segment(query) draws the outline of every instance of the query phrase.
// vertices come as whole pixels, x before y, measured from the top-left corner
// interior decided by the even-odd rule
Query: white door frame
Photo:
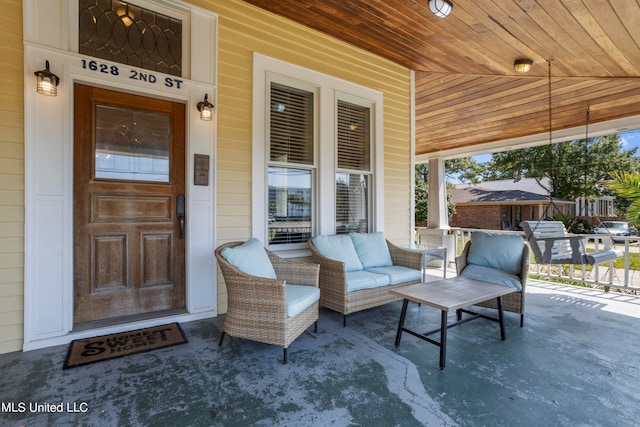
[[[216,99],[217,15],[178,1],[169,2],[140,0],[135,3],[153,9],[160,7],[165,14],[172,9],[182,18],[188,46],[184,50],[185,73],[190,73],[181,78],[80,55],[77,50],[77,0],[24,0],[24,10],[25,190],[24,351],[67,343],[74,339],[177,321],[181,322],[217,316],[216,272],[213,251],[215,247],[215,165],[216,121],[200,121],[196,106],[206,93],[214,104]],[[73,87],[76,82],[186,103],[186,231],[186,314],[146,320],[91,330],[73,332]],[[48,59],[51,71],[60,77],[57,98],[36,94],[34,72],[43,68]],[[194,154],[209,155],[209,186],[197,186],[193,183]],[[131,78],[138,73],[155,76],[144,80]],[[93,67],[92,59],[106,67]]]

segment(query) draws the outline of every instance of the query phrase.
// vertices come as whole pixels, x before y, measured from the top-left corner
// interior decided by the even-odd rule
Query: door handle
[[[179,222],[180,229],[179,234],[179,239],[184,239],[185,211],[185,198],[183,194],[178,194],[176,200],[176,215]]]

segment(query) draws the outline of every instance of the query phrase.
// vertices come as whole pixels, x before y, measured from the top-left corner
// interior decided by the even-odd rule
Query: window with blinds
[[[270,134],[270,161],[310,165],[313,163],[313,93],[275,83],[271,83]]]
[[[306,243],[311,236],[313,208],[314,156],[314,93],[272,82],[270,91],[268,188],[268,244],[278,245]]]
[[[369,194],[369,183],[371,172],[371,163],[370,108],[339,100],[337,104],[337,162],[338,170],[336,174],[336,234],[343,234],[354,232],[369,232],[371,206]]]
[[[338,122],[337,136],[338,168],[343,169],[366,171],[370,171],[370,109],[342,101],[338,101],[337,108],[338,112],[337,116]]]

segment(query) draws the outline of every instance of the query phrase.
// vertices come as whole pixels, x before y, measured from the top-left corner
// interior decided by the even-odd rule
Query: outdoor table
[[[426,283],[426,272],[428,263],[434,260],[443,260],[443,278],[446,279],[447,257],[447,248],[434,245],[420,244],[413,244],[407,248],[418,251],[424,254],[423,260],[422,273],[422,281]]]
[[[516,288],[460,277],[455,277],[434,282],[409,285],[388,291],[404,299],[395,340],[395,347],[399,346],[403,331],[408,333],[440,347],[440,358],[439,365],[441,369],[445,369],[447,330],[448,329],[478,318],[499,322],[500,326],[501,339],[505,341],[506,337],[503,319],[502,296],[515,292]],[[441,324],[439,328],[423,333],[419,333],[404,326],[407,308],[409,300],[441,310]],[[463,308],[497,297],[498,313],[498,318],[492,317]],[[448,325],[448,312],[455,310],[457,315],[457,321]],[[440,340],[436,341],[428,336],[440,332]],[[462,313],[470,314],[472,316],[462,319]]]

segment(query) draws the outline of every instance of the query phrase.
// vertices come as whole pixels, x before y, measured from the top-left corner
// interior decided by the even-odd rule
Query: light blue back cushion
[[[376,232],[372,233],[349,233],[352,240],[359,259],[365,269],[375,267],[385,267],[393,265],[387,243],[382,232]]]
[[[232,248],[230,247],[225,248],[220,252],[223,258],[237,269],[245,273],[250,275],[273,279],[277,279],[275,271],[265,250],[262,244],[259,240],[253,238],[238,246]]]
[[[471,246],[467,258],[467,263],[482,266],[493,268],[505,271],[511,274],[520,274],[522,253],[524,245],[524,241],[521,236],[517,235],[502,234],[485,232],[473,232],[471,235]]]
[[[312,238],[313,244],[318,251],[325,257],[345,263],[346,271],[356,271],[364,269],[359,259],[352,240],[348,235],[320,235]]]

